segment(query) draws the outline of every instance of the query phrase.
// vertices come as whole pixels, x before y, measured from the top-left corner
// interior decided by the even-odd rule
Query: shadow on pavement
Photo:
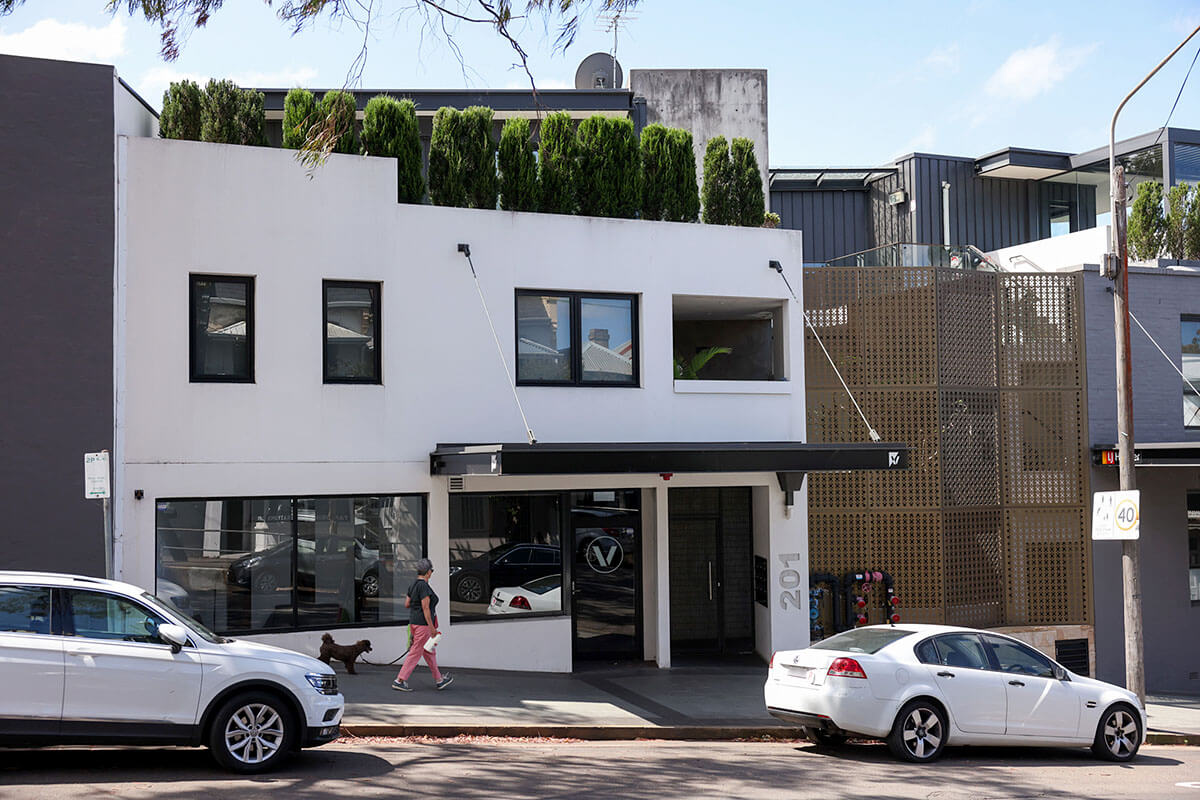
[[[13,786],[26,785],[127,782],[132,771],[139,781],[164,784],[187,781],[223,782],[248,781],[268,784],[281,781],[294,785],[297,779],[314,781],[334,768],[343,778],[366,778],[379,777],[404,766],[404,762],[394,763],[371,753],[341,747],[307,750],[293,756],[278,769],[261,775],[240,775],[225,771],[214,762],[205,748],[114,748],[52,747],[32,750],[0,750],[0,785]]]
[[[1102,767],[1125,769],[1147,766],[1176,766],[1184,763],[1176,759],[1148,753],[1143,749],[1132,762],[1124,764],[1099,760],[1085,748],[988,747],[970,746],[957,747],[949,746],[937,763],[959,766],[992,766],[1041,768],[1051,764],[1056,767]],[[793,748],[798,752],[832,757],[839,760],[866,763],[891,763],[922,768],[917,765],[908,765],[893,756],[884,742],[856,742],[834,747],[806,744]]]

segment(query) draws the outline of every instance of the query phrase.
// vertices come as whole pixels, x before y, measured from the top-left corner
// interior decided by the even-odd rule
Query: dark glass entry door
[[[748,487],[710,488],[671,489],[669,493],[669,568],[671,638],[673,654],[728,655],[751,652],[754,645],[752,581],[752,558],[751,491]]]
[[[570,515],[573,547],[572,568],[572,612],[574,636],[574,657],[581,659],[640,659],[642,655],[640,563],[641,546],[640,495],[639,489],[572,493]]]

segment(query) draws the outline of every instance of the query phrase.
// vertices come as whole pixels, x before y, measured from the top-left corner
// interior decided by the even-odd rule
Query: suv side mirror
[[[165,623],[160,625],[157,632],[159,638],[164,642],[170,645],[173,653],[179,653],[188,640],[187,632],[182,626]]]
[[[1056,679],[1060,681],[1069,681],[1070,679],[1069,674],[1066,669],[1058,665],[1055,665],[1054,670]]]

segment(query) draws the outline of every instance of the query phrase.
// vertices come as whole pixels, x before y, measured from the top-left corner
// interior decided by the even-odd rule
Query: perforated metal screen
[[[841,574],[858,569],[883,569],[894,576],[904,619],[978,626],[1084,623],[1090,621],[1090,581],[1085,504],[1088,493],[1080,277],[1066,274],[1000,274],[931,268],[829,267],[805,270],[805,306],[824,343],[882,439],[910,444],[910,470],[898,473],[860,472],[809,475],[810,565],[813,571]],[[806,335],[808,430],[809,441],[866,441],[867,433],[809,330]]]

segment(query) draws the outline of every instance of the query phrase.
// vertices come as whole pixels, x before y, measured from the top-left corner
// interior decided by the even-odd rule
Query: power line
[[[1200,57],[1200,47],[1198,47],[1190,66],[1184,78],[1177,96],[1165,123],[1159,131],[1158,135],[1155,140],[1155,145],[1157,145],[1163,133],[1169,125],[1170,120],[1175,110],[1180,99],[1185,86],[1198,57]]]

